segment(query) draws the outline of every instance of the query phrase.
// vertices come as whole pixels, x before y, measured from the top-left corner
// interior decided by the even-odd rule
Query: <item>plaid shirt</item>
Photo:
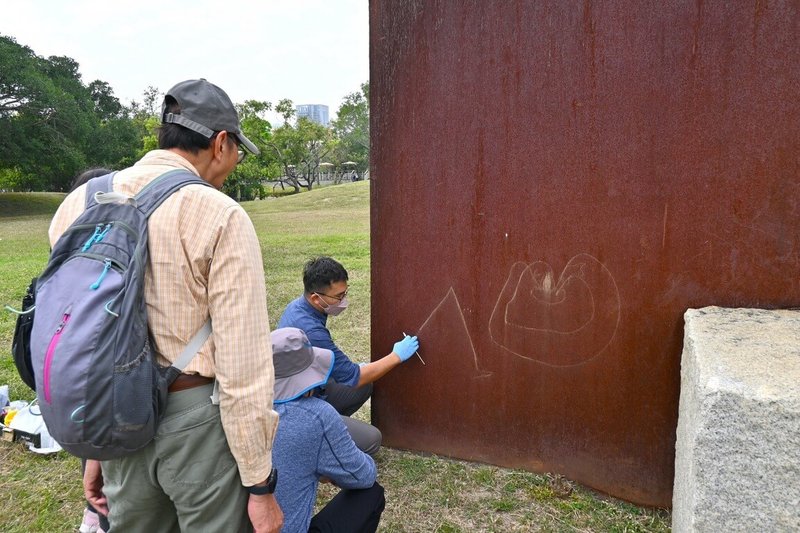
[[[250,218],[235,201],[210,187],[189,184],[171,196],[152,214],[149,223],[149,261],[145,282],[148,322],[160,363],[166,365],[173,362],[210,315],[214,332],[184,371],[215,378],[219,381],[221,419],[228,443],[237,462],[243,485],[248,486],[264,481],[271,471],[271,450],[279,415],[272,410],[274,375],[267,314],[265,281],[260,246]],[[167,171],[183,168],[197,175],[196,169],[182,156],[167,150],[153,150],[133,166],[119,172],[114,179],[114,190],[133,196],[153,179]],[[84,210],[86,185],[68,195],[53,218],[49,231],[51,246]]]

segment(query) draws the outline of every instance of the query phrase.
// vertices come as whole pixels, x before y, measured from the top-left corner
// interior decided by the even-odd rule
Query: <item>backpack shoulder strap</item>
[[[210,317],[196,333],[172,365],[180,371],[181,371],[189,364],[210,335],[212,331],[212,323]]]
[[[196,175],[188,171],[181,169],[175,169],[167,172],[159,176],[145,186],[135,197],[135,203],[143,214],[148,217],[173,193],[186,185],[193,184],[205,185],[210,187],[211,185]]]
[[[148,218],[170,195],[184,186],[191,184],[198,184],[208,186],[212,186],[191,172],[181,169],[176,169],[160,175],[144,187],[135,197],[135,205]],[[172,365],[180,372],[189,364],[213,331],[210,317],[193,337]]]
[[[96,193],[104,193],[113,191],[113,179],[116,173],[117,172],[112,172],[112,173],[97,177],[92,179],[87,182],[86,195],[86,202],[85,209],[88,209],[98,204],[95,197]]]

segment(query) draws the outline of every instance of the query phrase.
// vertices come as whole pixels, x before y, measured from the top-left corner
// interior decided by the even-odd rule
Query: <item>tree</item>
[[[94,104],[94,113],[99,122],[95,128],[92,136],[103,141],[89,143],[86,149],[86,158],[98,166],[117,169],[129,166],[134,162],[137,154],[136,147],[140,142],[140,133],[135,124],[128,116],[128,111],[115,96],[111,87],[108,83],[101,80],[94,80],[87,87]]]
[[[369,167],[369,140],[370,136],[369,123],[369,81],[361,85],[360,91],[349,94],[345,97],[337,112],[337,117],[332,123],[333,132],[338,141],[335,148],[333,156],[336,163],[340,164],[350,160],[356,163],[356,169],[363,174]]]
[[[330,153],[334,140],[329,129],[304,117],[297,120],[296,125],[292,125],[289,120],[294,114],[294,107],[291,100],[284,99],[280,101],[276,109],[285,118],[285,123],[275,130],[271,140],[267,144],[274,155],[283,172],[281,179],[291,185],[297,193],[302,186],[310,191],[319,179],[319,167],[322,159]]]
[[[117,166],[122,160],[129,159],[135,132],[126,124],[121,106],[107,83],[97,79],[86,87],[81,80],[78,63],[71,58],[63,56],[39,57],[30,48],[18,44],[13,38],[0,36],[0,187],[42,190],[66,190],[75,174],[88,166]]]
[[[15,169],[18,187],[34,189],[63,189],[77,170],[86,165],[84,151],[94,122],[93,105],[89,92],[81,83],[77,63],[70,58],[55,56],[45,59],[35,55],[29,48],[18,44],[10,37],[0,36],[0,130],[0,168]]]
[[[135,155],[136,159],[140,159],[148,152],[158,148],[157,130],[160,125],[160,108],[157,103],[160,99],[160,91],[155,86],[148,86],[143,93],[143,104],[139,104],[137,101],[133,100],[127,110],[131,122],[137,133],[139,141],[139,146]]]
[[[99,80],[95,80],[87,86],[94,104],[95,115],[102,120],[108,120],[120,117],[123,112],[123,106],[114,95],[111,86],[106,82]]]
[[[148,86],[145,90],[143,94],[144,111],[150,116],[159,116],[161,112],[161,106],[162,96],[163,96],[157,88],[153,86]]]
[[[101,121],[94,131],[93,136],[99,141],[88,144],[86,151],[86,160],[90,162],[91,166],[100,166],[113,169],[121,169],[132,165],[137,159],[137,147],[142,141],[139,130],[131,119],[126,116],[121,116]]]
[[[275,111],[283,118],[283,123],[287,125],[294,116],[295,116],[296,112],[295,107],[292,100],[288,99],[281,99],[275,107]]]
[[[21,112],[33,110],[38,106],[42,94],[47,91],[50,82],[41,71],[41,58],[35,55],[30,48],[17,44],[13,38],[0,35],[0,119],[7,119],[17,115]]]
[[[238,165],[234,171],[226,180],[223,186],[223,191],[238,201],[245,200],[250,200],[263,195],[263,180],[268,179],[275,179],[280,173],[280,168],[276,163],[274,153],[268,149],[268,144],[272,138],[272,126],[266,117],[266,113],[272,109],[271,103],[263,101],[248,100],[243,104],[236,105],[243,134],[261,150],[259,155],[247,154],[244,161]]]

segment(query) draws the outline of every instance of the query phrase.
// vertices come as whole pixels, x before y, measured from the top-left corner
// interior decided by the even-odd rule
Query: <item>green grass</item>
[[[53,456],[43,457],[27,452],[22,446],[1,442],[0,447],[0,497],[5,509],[15,511],[0,513],[0,530],[9,532],[38,531],[72,531],[80,521],[82,489],[80,483],[80,466],[78,460],[63,453]],[[42,193],[0,193],[0,307],[7,304],[18,307],[31,278],[37,276],[45,264],[49,249],[47,234],[50,218],[65,195]],[[11,398],[30,400],[35,396],[18,378],[10,353],[15,316],[3,310],[0,314],[0,384],[9,384]]]
[[[28,217],[43,215],[52,215],[65,196],[64,194],[54,193],[0,193],[0,220],[6,218],[23,216]]]
[[[380,481],[386,489],[387,505],[379,530],[389,532],[507,532],[520,531],[575,532],[669,532],[670,515],[666,511],[639,508],[620,501],[600,496],[555,475],[539,474],[383,448],[377,457]],[[313,256],[323,254],[334,256],[344,263],[350,273],[350,306],[345,314],[330,321],[331,330],[341,347],[357,361],[368,361],[370,321],[369,182],[358,182],[275,199],[267,199],[243,204],[252,219],[261,243],[267,282],[270,325],[273,329],[285,305],[302,292],[301,272],[304,261]],[[74,531],[79,523],[83,504],[78,461],[63,453],[47,458],[25,451],[21,446],[0,442],[0,499],[5,505],[0,517],[0,532],[33,532]],[[47,230],[51,216],[63,195],[48,194],[0,194],[0,304],[18,305],[29,282],[42,269],[48,254]],[[0,314],[0,384],[10,383],[12,399],[31,399],[33,395],[18,379],[9,353],[15,317],[4,312]],[[334,489],[328,485],[320,486],[320,504],[332,496]],[[369,420],[369,403],[356,416]]]

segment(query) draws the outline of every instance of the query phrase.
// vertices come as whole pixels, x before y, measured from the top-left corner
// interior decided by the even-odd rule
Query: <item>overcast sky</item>
[[[0,34],[11,36],[40,56],[65,55],[78,61],[84,84],[99,79],[108,82],[121,101],[142,100],[142,92],[151,84],[163,92],[180,80],[203,77],[223,88],[236,103],[251,99],[275,102],[287,97],[297,104],[324,104],[329,106],[332,119],[344,95],[358,90],[369,77],[368,52],[368,0],[244,0],[240,1],[184,0],[10,0],[3,3],[0,19]]]

